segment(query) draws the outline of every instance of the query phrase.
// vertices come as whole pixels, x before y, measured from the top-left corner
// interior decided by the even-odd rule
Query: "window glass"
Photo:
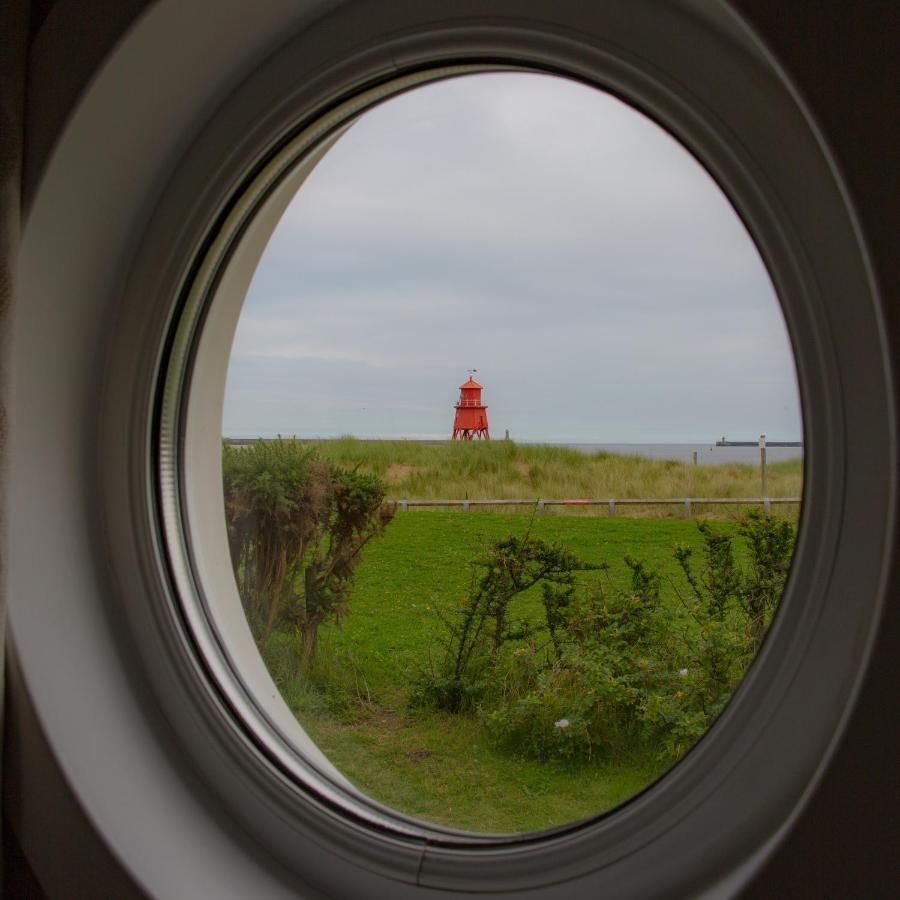
[[[262,257],[238,325],[228,375],[223,432],[225,514],[235,578],[257,647],[283,697],[319,748],[359,788],[380,802],[425,821],[478,832],[531,832],[596,815],[628,799],[668,769],[701,737],[729,699],[761,644],[781,597],[795,541],[803,474],[801,415],[792,352],[771,280],[749,234],[712,177],[677,141],[643,115],[604,92],[546,74],[494,73],[448,80],[402,94],[366,112],[323,157],[288,209]]]

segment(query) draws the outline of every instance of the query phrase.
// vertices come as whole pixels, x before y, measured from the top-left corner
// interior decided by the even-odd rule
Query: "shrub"
[[[346,611],[353,573],[366,543],[385,529],[394,512],[393,506],[384,503],[384,484],[376,476],[327,464],[315,451],[296,441],[279,439],[238,448],[226,445],[223,450],[223,472],[226,520],[232,563],[239,591],[254,637],[262,646],[277,626],[295,631],[301,636],[302,657],[309,660],[315,655],[319,625],[328,618],[339,619]]]
[[[608,757],[633,749],[641,736],[641,701],[646,690],[653,684],[658,666],[654,653],[657,638],[660,578],[640,561],[625,558],[632,575],[629,587],[623,590],[607,577],[588,591],[570,595],[558,613],[559,655],[551,666],[533,667],[527,682],[508,677],[501,680],[506,687],[498,705],[491,709],[483,708],[480,714],[489,732],[500,746],[518,753],[543,758],[573,758]]]
[[[785,588],[795,541],[795,528],[790,522],[761,515],[757,512],[751,512],[742,521],[738,530],[750,548],[750,570],[744,575],[739,602],[749,621],[754,649],[758,649]]]
[[[794,542],[794,528],[790,523],[751,512],[741,521],[738,530],[749,551],[749,570],[736,564],[731,538],[715,532],[707,523],[697,523],[704,540],[703,557],[698,570],[689,547],[676,547],[675,554],[683,575],[683,584],[675,587],[689,624],[668,645],[668,665],[655,689],[647,692],[642,702],[643,716],[662,754],[677,759],[705,732],[727,703],[757,652],[783,592],[788,573]]]
[[[588,589],[575,583],[574,572],[589,568],[559,547],[513,538],[497,543],[477,566],[482,575],[473,578],[472,588],[462,607],[444,620],[447,632],[442,666],[420,678],[414,693],[416,702],[456,712],[475,710],[497,745],[515,754],[535,757],[573,759],[651,751],[670,761],[680,757],[708,728],[730,698],[757,651],[785,586],[794,539],[792,525],[752,513],[739,524],[738,533],[745,543],[750,563],[746,568],[737,563],[732,538],[699,522],[704,545],[699,565],[688,547],[673,550],[681,571],[681,583],[672,583],[681,607],[660,601],[660,575],[641,561],[625,557],[631,580],[624,587],[613,582],[605,565],[601,577]],[[540,584],[545,623],[542,628],[507,625],[509,605],[522,589]]]
[[[558,642],[560,612],[573,594],[575,572],[592,568],[569,551],[527,535],[523,537],[512,536],[493,543],[484,557],[474,562],[468,595],[459,606],[441,615],[446,633],[438,665],[421,674],[413,686],[411,703],[456,712],[472,710],[495,682],[497,662],[506,643],[526,641],[530,635],[527,625],[511,626],[510,621],[510,606],[527,591],[537,586],[543,589],[546,624],[558,656],[561,649]]]

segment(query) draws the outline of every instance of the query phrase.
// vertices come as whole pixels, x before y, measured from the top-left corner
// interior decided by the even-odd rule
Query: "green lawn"
[[[680,542],[702,547],[696,523],[680,520],[511,515],[495,516],[477,512],[411,511],[397,514],[383,537],[370,544],[356,575],[351,610],[340,626],[324,626],[313,686],[301,675],[291,675],[291,648],[269,649],[276,681],[305,728],[334,763],[365,792],[396,809],[421,818],[464,829],[495,832],[534,831],[597,814],[629,798],[659,774],[659,763],[645,759],[601,761],[581,765],[516,759],[491,748],[475,717],[409,710],[407,703],[410,677],[427,664],[429,654],[438,652],[439,607],[458,602],[465,595],[471,572],[469,564],[489,541],[532,528],[535,536],[562,543],[590,563],[609,562],[612,577],[626,580],[625,554],[645,560],[665,573],[675,574],[672,547]],[[521,615],[537,614],[535,603],[521,603]],[[731,530],[734,523],[722,522],[716,527]],[[673,600],[672,587],[667,584],[663,592]]]

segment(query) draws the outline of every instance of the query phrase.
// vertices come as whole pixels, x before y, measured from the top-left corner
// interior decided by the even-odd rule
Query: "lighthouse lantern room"
[[[483,387],[472,378],[470,372],[470,377],[460,388],[460,396],[455,406],[455,415],[452,436],[452,440],[490,439],[486,410],[487,406],[482,402],[481,395]]]

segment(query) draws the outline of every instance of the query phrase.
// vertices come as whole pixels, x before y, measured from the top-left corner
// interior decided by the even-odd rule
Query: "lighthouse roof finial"
[[[474,368],[467,369],[468,379],[464,384],[459,387],[462,389],[481,389],[483,386],[474,380],[473,376],[478,370]]]

